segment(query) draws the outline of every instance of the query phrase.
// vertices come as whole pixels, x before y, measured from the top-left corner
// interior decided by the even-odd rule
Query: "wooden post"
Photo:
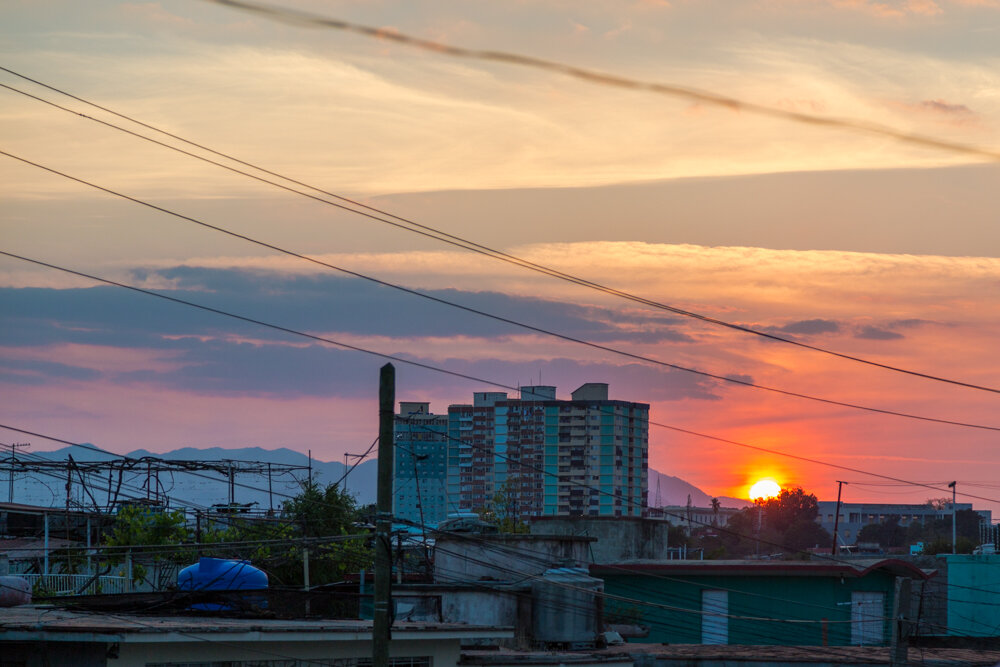
[[[392,560],[391,527],[392,496],[395,393],[395,371],[392,364],[386,364],[380,370],[379,401],[379,438],[377,484],[374,611],[373,636],[373,667],[389,667],[389,655],[391,600],[391,572]]]
[[[911,580],[907,577],[895,577],[894,596],[891,620],[890,663],[891,667],[903,667],[908,664],[908,638],[910,631],[910,624],[909,617],[911,602]]]

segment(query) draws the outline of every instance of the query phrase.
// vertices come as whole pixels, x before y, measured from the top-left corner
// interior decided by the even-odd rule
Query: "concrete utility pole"
[[[833,546],[830,554],[837,557],[839,549],[838,542],[838,536],[839,520],[841,505],[841,496],[842,486],[848,482],[838,481],[838,495],[836,508],[835,521],[833,533]]]
[[[912,625],[909,619],[911,603],[911,591],[912,581],[907,577],[895,577],[892,615],[891,619],[890,660],[891,667],[905,667],[908,663],[908,640],[912,630]]]
[[[952,555],[956,554],[957,526],[956,511],[957,481],[954,481],[947,485],[953,490],[952,515]]]
[[[375,572],[373,640],[373,667],[389,667],[389,655],[391,600],[391,573],[392,559],[391,526],[395,400],[395,371],[392,364],[386,364],[380,370],[379,399],[379,433],[377,485]]]

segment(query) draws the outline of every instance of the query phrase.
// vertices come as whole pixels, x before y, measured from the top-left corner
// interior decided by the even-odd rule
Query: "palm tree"
[[[717,497],[713,497],[711,500],[711,506],[713,513],[713,526],[718,526],[718,517],[721,506],[721,503]]]

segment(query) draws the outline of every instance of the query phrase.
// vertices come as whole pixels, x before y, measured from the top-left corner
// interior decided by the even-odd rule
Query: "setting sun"
[[[762,479],[753,484],[749,490],[749,496],[752,501],[762,500],[778,496],[781,491],[780,487],[773,479]]]

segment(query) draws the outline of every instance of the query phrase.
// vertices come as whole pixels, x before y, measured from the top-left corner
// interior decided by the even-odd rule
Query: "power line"
[[[715,526],[710,523],[690,518],[690,522],[722,532],[728,533],[736,537],[757,540],[765,544],[788,551],[797,551],[787,545],[740,532],[723,526]],[[110,453],[93,446],[75,442],[15,427],[5,424],[0,424],[0,428],[68,445],[72,445],[108,454]],[[826,554],[811,554],[812,557],[828,562],[851,565],[851,561]],[[557,473],[551,473],[531,464],[518,462],[521,466],[534,469],[543,475],[559,477]],[[609,493],[582,482],[570,480],[568,484],[595,490],[603,494]],[[447,439],[467,444],[471,447],[488,451],[485,447],[448,435]],[[442,531],[423,524],[422,528],[454,536],[465,537],[464,534],[451,531]],[[980,588],[947,583],[945,587],[978,591]],[[671,512],[663,512],[664,516],[687,520],[684,515]],[[307,501],[324,507],[330,503],[321,498]],[[968,494],[958,494],[991,502],[1000,502],[1000,500],[975,496]],[[515,462],[511,458],[502,454],[492,453],[496,456],[510,462]],[[417,524],[411,520],[397,519],[399,523]],[[858,471],[864,474],[879,477],[885,476],[865,471]],[[622,499],[629,505],[641,506],[627,498]],[[239,484],[249,489],[260,490],[260,488],[244,484]],[[295,498],[296,496],[278,493],[289,498]],[[114,455],[124,459],[129,458],[121,455]],[[783,455],[781,452],[775,451],[773,453]],[[1000,607],[1000,602],[995,604]],[[920,486],[924,484],[915,483]]]
[[[218,309],[102,278],[2,251],[0,254],[75,275],[162,299],[292,334],[401,363],[485,384],[517,391],[516,387],[419,362],[374,351],[336,341],[332,339],[249,318]],[[780,455],[807,462],[878,477],[891,481],[900,482],[906,481],[891,476],[879,475],[848,466],[844,466],[754,445],[743,443],[657,422],[648,421],[649,424],[679,432],[724,443]],[[977,425],[973,427],[991,430],[1000,430],[996,427],[982,426]],[[30,435],[41,435],[18,429],[11,429]],[[936,486],[920,485],[940,491]],[[992,502],[1000,502],[993,499],[983,499]],[[967,494],[962,494],[968,497],[978,497]]]
[[[652,358],[539,327],[457,303],[325,262],[170,210],[89,182],[0,150],[0,154],[185,221],[321,266],[386,287],[499,322],[638,361],[742,386],[835,406],[928,422],[994,431],[1000,431],[999,427],[942,419],[839,401],[771,387],[740,379],[708,372]],[[435,367],[369,351],[362,348],[307,334],[177,298],[101,278],[11,253],[0,251],[2,255],[146,294],[264,326],[327,342],[350,349],[376,354],[385,358],[428,368]],[[463,375],[437,368],[452,375]]]
[[[210,164],[273,186],[409,232],[414,233],[535,272],[637,303],[715,325],[878,368],[921,378],[989,392],[1000,393],[1000,389],[952,379],[912,370],[836,351],[662,303],[551,268],[408,219],[308,184],[189,140],[4,67],[0,66],[1,70],[68,97],[184,143],[256,170],[371,212],[370,214],[246,172],[71,109],[5,84],[0,83],[2,87],[48,105]]]

